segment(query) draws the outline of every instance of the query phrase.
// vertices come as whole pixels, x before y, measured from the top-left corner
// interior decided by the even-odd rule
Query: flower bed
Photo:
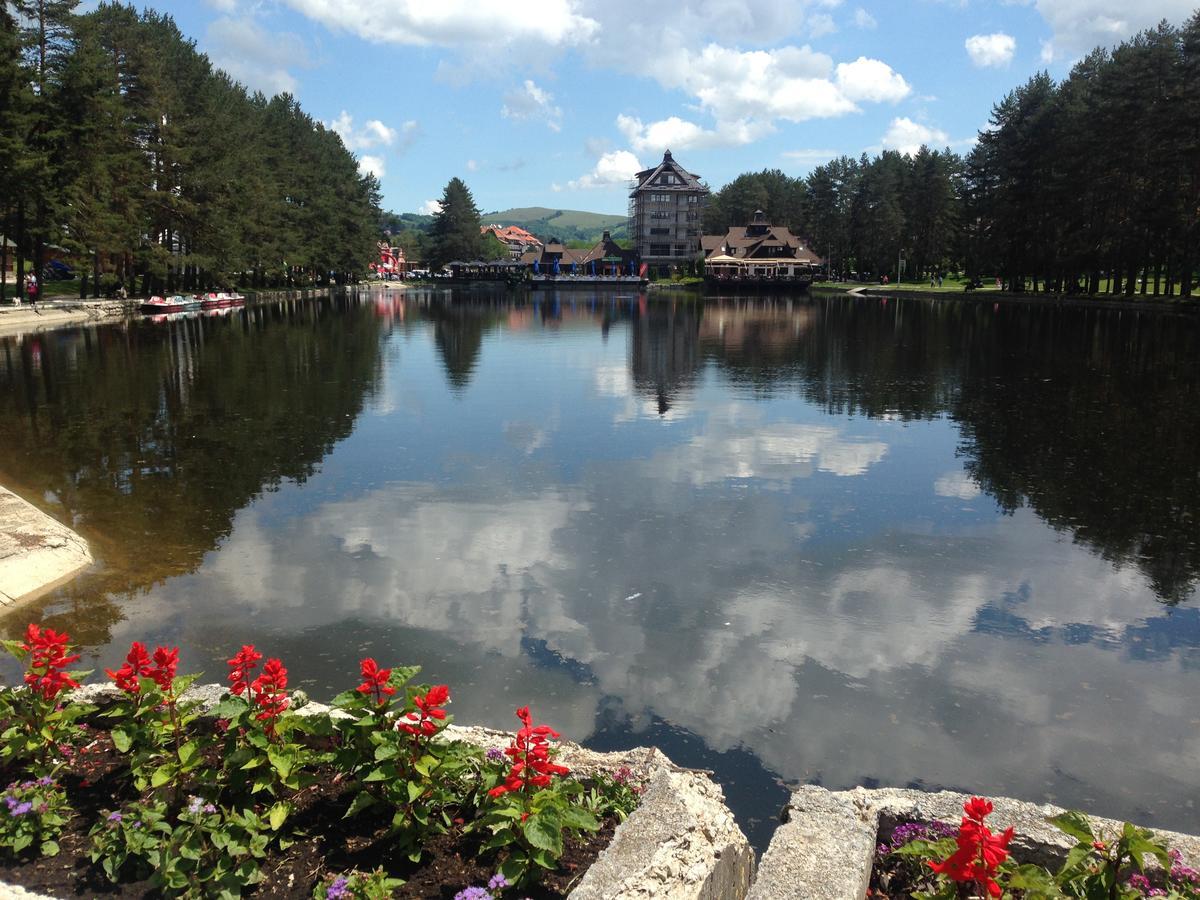
[[[178,648],[132,646],[122,668],[107,673],[116,687],[67,693],[89,674],[68,669],[78,659],[65,635],[31,624],[24,639],[4,646],[26,664],[25,688],[0,692],[0,765],[7,789],[0,812],[0,880],[57,895],[140,895],[373,897],[378,896],[550,897],[566,895],[612,837],[615,828],[637,805],[644,772],[593,770],[575,778],[559,751],[557,731],[536,722],[527,706],[516,711],[521,727],[501,748],[461,739],[449,727],[448,686],[413,684],[416,668],[380,667],[372,658],[359,661],[360,683],[323,708],[288,693],[286,666],[247,645],[230,659],[228,691],[189,691],[195,676],[177,676]]]
[[[859,900],[863,897],[910,897],[1121,898],[1164,896],[1190,900],[1200,897],[1200,878],[1193,867],[1200,856],[1200,840],[1190,835],[1150,831],[1133,825],[1005,798],[990,800],[947,792],[932,793],[893,789],[832,792],[809,786],[795,792],[760,867],[750,900]]]

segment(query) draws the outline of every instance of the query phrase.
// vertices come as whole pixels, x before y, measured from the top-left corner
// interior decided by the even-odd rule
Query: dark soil
[[[389,876],[407,881],[393,896],[447,900],[469,885],[485,886],[498,869],[496,855],[479,855],[480,836],[463,833],[463,821],[455,818],[453,830],[426,843],[420,864],[414,864],[386,837],[390,816],[370,809],[351,819],[343,818],[353,793],[329,771],[320,773],[316,784],[286,798],[294,808],[287,827],[299,836],[286,851],[272,844],[262,867],[266,880],[248,890],[245,896],[271,898],[311,898],[316,884],[324,878],[354,869],[368,872],[382,866]],[[57,897],[157,897],[147,881],[114,884],[88,859],[91,843],[88,832],[105,810],[112,810],[139,797],[129,779],[125,761],[105,732],[96,731],[94,740],[58,775],[75,815],[58,840],[61,853],[51,858],[23,858],[16,862],[0,857],[0,881]],[[617,822],[611,818],[603,822],[601,830],[578,841],[567,838],[558,869],[543,875],[540,886],[519,891],[519,896],[539,899],[565,897],[611,840]],[[16,772],[0,772],[1,785],[24,777]]]

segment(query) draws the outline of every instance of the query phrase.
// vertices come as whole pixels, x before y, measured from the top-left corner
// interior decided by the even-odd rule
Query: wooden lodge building
[[[725,235],[705,235],[700,240],[705,256],[705,279],[709,284],[736,287],[762,286],[767,287],[797,286],[805,288],[811,283],[814,271],[822,264],[821,258],[805,247],[801,239],[785,227],[768,224],[763,210],[756,210],[752,223],[743,227],[731,227]]]
[[[673,159],[668,149],[657,166],[637,173],[629,197],[629,232],[641,261],[660,272],[690,261],[699,254],[703,212],[710,192],[697,175],[686,170]]]
[[[460,281],[501,281],[529,283],[533,286],[580,287],[599,284],[642,284],[646,269],[638,263],[636,250],[621,248],[606,230],[602,237],[591,249],[569,249],[557,238],[527,249],[517,260],[480,261],[456,261],[448,264],[452,277]]]

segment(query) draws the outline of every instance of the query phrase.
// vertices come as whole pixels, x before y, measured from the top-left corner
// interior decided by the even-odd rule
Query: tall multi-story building
[[[642,261],[652,268],[661,269],[688,262],[700,252],[700,239],[704,207],[710,190],[699,181],[699,176],[682,168],[667,150],[658,166],[637,173],[630,193],[629,216],[629,232]]]

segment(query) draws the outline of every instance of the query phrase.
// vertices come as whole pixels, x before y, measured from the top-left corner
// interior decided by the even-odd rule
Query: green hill
[[[596,241],[606,229],[615,240],[627,237],[627,220],[625,216],[601,214],[583,211],[530,207],[487,213],[480,218],[484,224],[516,225],[531,232],[544,241],[554,237],[566,241]]]

